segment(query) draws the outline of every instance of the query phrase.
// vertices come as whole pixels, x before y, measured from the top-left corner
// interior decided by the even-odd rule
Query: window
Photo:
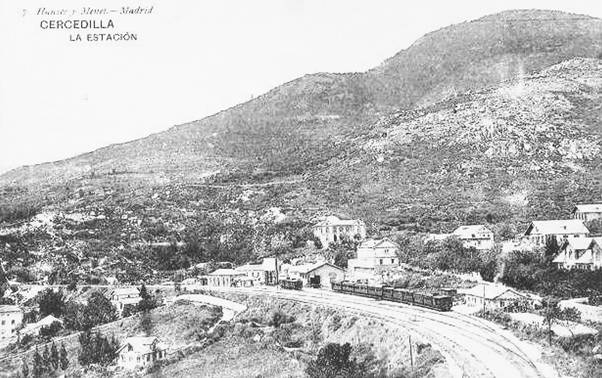
[[[15,320],[13,318],[11,321],[11,324],[15,324]]]
[[[391,259],[391,264],[395,264],[395,259]]]
[[[4,325],[5,325],[5,320],[2,320],[1,324]]]
[[[383,265],[383,259],[380,259],[380,265]]]

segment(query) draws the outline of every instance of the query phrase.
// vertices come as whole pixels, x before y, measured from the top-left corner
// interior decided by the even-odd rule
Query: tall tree
[[[44,366],[42,358],[37,347],[36,347],[33,358],[32,362],[33,368],[32,366],[32,371],[33,377],[41,377],[44,373]]]
[[[60,362],[60,368],[64,371],[68,369],[69,363],[68,354],[64,344],[65,343],[61,344],[60,357],[59,364]]]
[[[573,308],[568,308],[562,309],[559,305],[559,300],[555,298],[547,298],[544,303],[544,306],[540,314],[543,316],[543,322],[547,325],[548,331],[548,337],[549,345],[552,345],[552,325],[559,322],[559,321],[576,322],[580,320],[580,312]],[[570,329],[570,327],[566,327]]]
[[[29,376],[29,367],[24,357],[22,360],[21,370],[21,374],[23,377],[24,378],[28,378]]]
[[[54,342],[53,342],[51,347],[50,354],[50,365],[53,371],[57,369],[58,369],[59,365],[60,359],[59,351]]]
[[[48,315],[52,315],[58,317],[62,315],[65,304],[63,292],[61,290],[57,291],[49,288],[39,294],[38,298],[39,312],[41,317],[44,317]]]

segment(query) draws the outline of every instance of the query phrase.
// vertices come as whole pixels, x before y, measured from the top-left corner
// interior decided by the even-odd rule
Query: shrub
[[[63,327],[62,323],[58,321],[53,321],[50,325],[41,327],[40,332],[39,331],[40,336],[46,337],[50,338],[55,336]]]
[[[295,321],[295,317],[291,316],[289,316],[280,311],[277,311],[272,314],[272,318],[270,322],[270,325],[276,328],[280,327],[282,324],[291,323]]]
[[[78,358],[79,364],[86,366],[92,364],[97,364],[106,365],[112,362],[116,356],[116,353],[119,347],[117,339],[113,336],[109,338],[104,336],[98,332],[84,332],[79,335],[80,350]]]

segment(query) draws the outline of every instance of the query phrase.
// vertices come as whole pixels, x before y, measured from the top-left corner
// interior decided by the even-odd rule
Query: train
[[[301,280],[297,279],[281,279],[280,281],[279,279],[280,286],[281,288],[286,289],[297,290],[301,290],[303,286],[303,282]]]
[[[404,303],[415,305],[432,309],[439,311],[450,311],[453,305],[453,297],[448,295],[421,293],[409,290],[391,287],[392,286],[375,286],[371,285],[354,283],[346,281],[332,282],[331,284],[333,291],[378,299]]]

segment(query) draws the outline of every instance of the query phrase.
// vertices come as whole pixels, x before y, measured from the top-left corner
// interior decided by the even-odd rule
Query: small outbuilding
[[[466,305],[483,308],[484,307],[489,310],[496,309],[502,309],[513,306],[522,307],[530,306],[530,300],[528,296],[508,287],[497,285],[478,285],[470,289],[459,291],[459,293],[464,295]]]
[[[208,286],[215,287],[230,287],[234,286],[238,279],[246,276],[246,273],[238,271],[234,269],[218,269],[207,276],[207,282]]]
[[[311,264],[294,266],[290,266],[288,269],[287,276],[292,279],[301,279],[304,286],[322,287],[331,288],[331,281],[342,281],[345,277],[345,271],[344,269],[324,261],[323,263]]]

